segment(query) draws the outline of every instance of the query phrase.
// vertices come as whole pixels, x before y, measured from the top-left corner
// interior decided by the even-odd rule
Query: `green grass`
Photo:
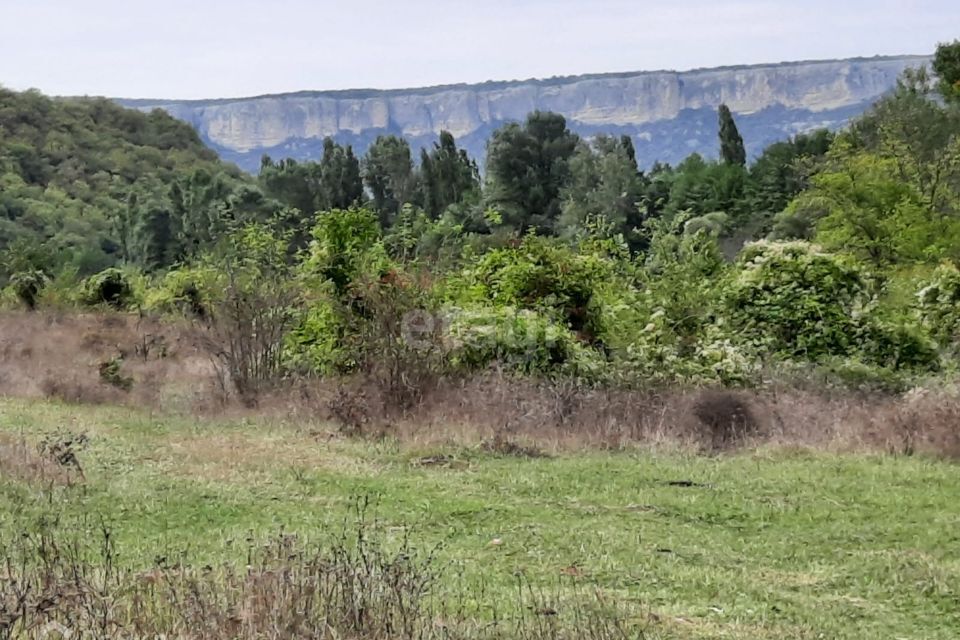
[[[315,539],[343,529],[359,496],[376,496],[376,515],[388,532],[406,530],[420,548],[440,546],[441,561],[452,564],[448,586],[485,584],[492,597],[512,598],[517,571],[547,590],[556,587],[563,573],[579,572],[581,584],[595,586],[640,617],[653,621],[651,637],[798,638],[956,638],[960,617],[960,468],[947,462],[918,458],[835,454],[788,450],[763,450],[716,458],[639,451],[623,453],[585,452],[541,459],[498,457],[473,448],[415,451],[397,443],[370,443],[330,438],[322,425],[293,425],[257,420],[216,422],[153,416],[127,409],[83,407],[0,399],[0,430],[34,440],[58,428],[88,432],[92,443],[81,455],[87,482],[55,490],[0,477],[0,536],[10,538],[56,512],[72,526],[110,524],[124,562],[147,565],[157,556],[187,552],[193,560],[216,561],[232,554],[230,542],[290,531]],[[429,453],[450,455],[456,463],[443,467],[418,467],[415,460]],[[689,488],[667,484],[681,480],[698,484]]]

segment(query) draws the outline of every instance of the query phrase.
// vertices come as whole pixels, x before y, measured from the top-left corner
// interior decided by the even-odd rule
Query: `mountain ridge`
[[[159,108],[193,125],[204,140],[225,159],[256,172],[262,154],[306,160],[320,158],[323,138],[330,137],[361,152],[380,134],[403,135],[415,149],[431,145],[441,130],[449,130],[468,152],[482,162],[488,136],[504,123],[523,119],[531,110],[548,110],[564,114],[573,130],[587,137],[601,133],[633,137],[639,162],[646,167],[658,160],[675,163],[694,151],[710,157],[716,152],[716,107],[723,101],[734,111],[751,155],[777,140],[820,127],[840,128],[894,86],[903,69],[927,64],[931,56],[905,55],[755,64],[677,71],[619,72],[403,89],[357,89],[297,92],[250,97],[201,100],[117,100],[120,104],[146,111]]]
[[[600,72],[505,80],[487,80],[479,82],[466,82],[398,88],[357,87],[342,89],[309,89],[220,98],[138,98],[116,97],[111,100],[130,107],[150,105],[171,104],[211,105],[270,98],[321,97],[342,97],[346,98],[373,97],[377,95],[428,95],[448,90],[500,88],[528,84],[536,84],[547,86],[583,80],[623,78],[636,76],[666,74],[682,75],[716,71],[731,71],[835,63],[904,60],[913,59],[920,62],[929,62],[933,57],[928,54],[897,54],[893,55],[858,56],[843,58],[818,58],[803,60],[752,63],[711,67],[697,67],[686,69],[665,69]]]

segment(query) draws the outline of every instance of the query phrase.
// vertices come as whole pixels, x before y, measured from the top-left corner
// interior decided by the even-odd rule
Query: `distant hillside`
[[[236,167],[227,166],[199,139],[196,130],[162,112],[146,114],[121,107],[106,99],[52,99],[32,91],[19,93],[0,88],[0,286],[8,274],[29,266],[52,270],[66,265],[77,269],[80,274],[92,273],[119,262],[123,250],[117,240],[127,236],[137,238],[136,230],[121,229],[130,212],[130,197],[135,191],[148,201],[154,196],[166,197],[174,183],[199,171],[207,175],[244,176]]]
[[[585,136],[602,132],[632,135],[642,166],[661,160],[674,163],[695,151],[710,157],[716,155],[716,106],[725,101],[734,112],[751,156],[778,139],[820,127],[839,128],[894,86],[898,76],[905,68],[926,65],[929,56],[901,56],[801,62],[694,70],[685,72],[664,71],[608,74],[397,90],[311,91],[249,98],[194,101],[120,100],[122,104],[146,111],[158,107],[193,125],[205,141],[225,158],[253,172],[263,154],[314,160],[322,154],[322,138],[329,136],[344,144],[352,144],[361,154],[380,133],[404,135],[415,148],[432,143],[441,129],[450,130],[471,155],[482,161],[488,135],[504,122],[523,119],[528,112],[538,109],[563,113],[574,130]]]

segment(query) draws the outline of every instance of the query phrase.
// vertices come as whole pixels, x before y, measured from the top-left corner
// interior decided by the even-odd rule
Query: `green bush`
[[[210,267],[182,267],[169,271],[157,285],[146,292],[144,305],[147,309],[167,313],[181,313],[191,317],[203,319],[209,315],[212,292],[216,287],[217,275]]]
[[[351,358],[343,340],[346,328],[342,316],[338,313],[332,293],[325,295],[314,295],[307,305],[297,324],[287,336],[283,358],[291,370],[309,374],[332,375],[349,371],[355,367],[356,361]]]
[[[106,305],[116,309],[124,309],[132,302],[134,290],[128,277],[120,268],[109,268],[84,280],[81,286],[81,302],[88,305]]]
[[[782,243],[759,242],[746,246],[738,261],[738,268],[727,291],[726,306],[731,329],[743,340],[753,344],[758,350],[780,357],[815,361],[828,356],[845,356],[855,350],[860,326],[859,317],[869,298],[865,281],[860,270],[841,257],[823,252],[816,246],[797,241]]]
[[[603,335],[602,316],[596,297],[597,291],[611,274],[610,265],[599,256],[577,253],[566,245],[544,238],[530,235],[524,238],[519,246],[490,251],[481,257],[478,264],[463,275],[467,285],[463,301],[492,303],[493,305],[535,311],[559,322],[565,327],[593,342]]]
[[[909,370],[931,370],[937,368],[940,360],[936,344],[924,330],[901,321],[891,321],[870,316],[864,316],[858,344],[859,355],[866,362],[892,371]]]
[[[540,375],[566,374],[586,378],[597,378],[604,364],[601,355],[595,350],[581,343],[569,329],[545,316],[532,310],[505,306],[448,310],[447,355],[454,367],[467,371],[480,370],[496,362],[509,370],[525,374]]]
[[[337,296],[345,296],[353,282],[364,274],[375,271],[386,272],[389,260],[382,242],[377,214],[363,208],[353,208],[346,210],[333,210],[319,213],[318,221],[312,232],[313,239],[303,266],[304,275],[333,283]]]
[[[17,297],[28,309],[33,310],[37,307],[41,292],[48,282],[47,276],[41,270],[31,270],[16,273],[11,276],[9,285]]]
[[[745,346],[736,344],[715,325],[701,327],[696,341],[690,343],[677,334],[667,314],[662,309],[653,313],[622,354],[617,354],[615,365],[618,378],[633,386],[648,386],[686,384],[707,385],[751,386],[757,382],[759,363],[754,354]]]
[[[922,326],[926,328],[943,349],[955,357],[960,351],[960,271],[954,264],[944,264],[937,268],[932,277],[920,287],[916,297],[916,311]]]

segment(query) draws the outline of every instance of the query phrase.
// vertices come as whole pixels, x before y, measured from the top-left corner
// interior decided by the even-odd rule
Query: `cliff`
[[[225,158],[254,171],[262,154],[311,160],[320,156],[322,139],[328,135],[361,151],[380,133],[404,135],[417,148],[431,143],[442,128],[450,131],[481,162],[489,132],[507,121],[523,119],[528,112],[538,109],[563,113],[573,129],[586,136],[602,132],[634,136],[640,162],[647,166],[655,160],[676,162],[695,150],[710,157],[716,154],[716,107],[723,101],[734,111],[751,155],[775,140],[818,127],[840,127],[893,87],[903,69],[928,63],[929,57],[907,56],[773,64],[676,72],[670,71],[610,74],[400,90],[362,90],[305,92],[238,99],[194,101],[122,100],[125,105],[147,110],[159,107],[194,126],[205,140]]]

